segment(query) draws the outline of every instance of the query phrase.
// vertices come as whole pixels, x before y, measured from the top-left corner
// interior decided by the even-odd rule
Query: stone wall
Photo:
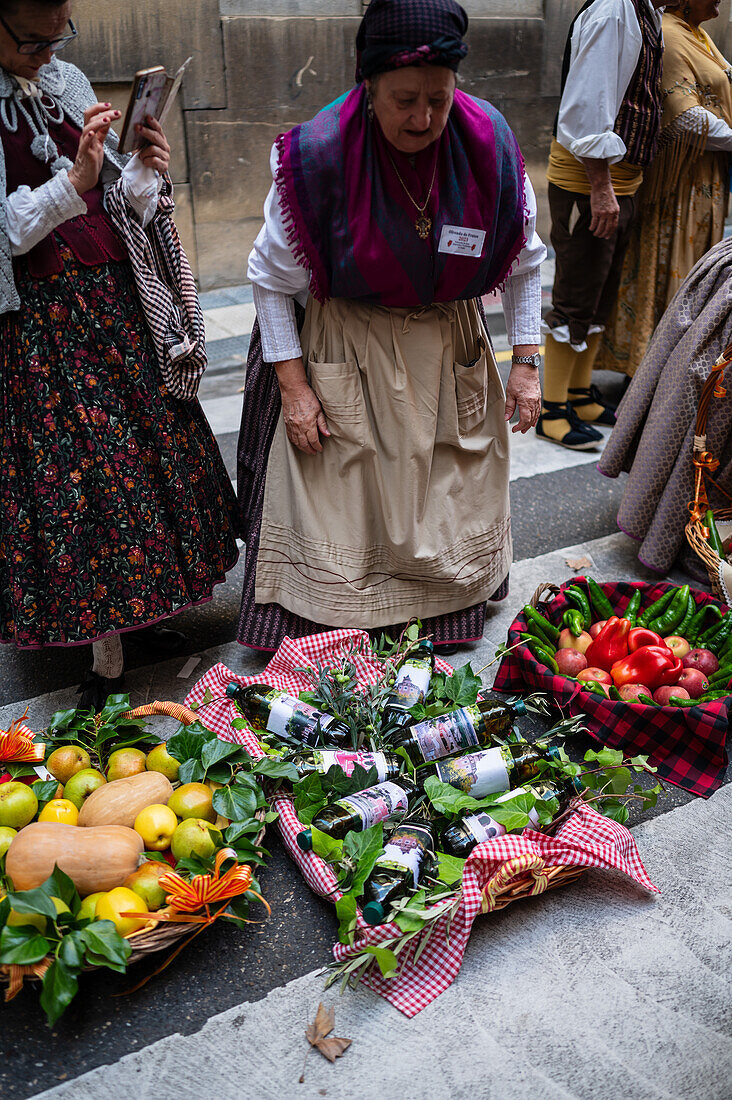
[[[123,108],[129,95],[130,79],[135,70],[162,63],[171,71],[189,55],[193,56],[178,103],[167,127],[174,152],[172,173],[176,188],[178,225],[203,288],[245,281],[247,253],[261,224],[262,204],[270,183],[268,153],[276,134],[309,117],[352,84],[355,65],[354,40],[362,9],[362,0],[186,0],[130,0],[123,6],[104,0],[76,0],[74,16],[81,35],[64,55],[85,70],[101,97]],[[540,231],[546,233],[544,167],[557,101],[560,62],[568,25],[583,0],[462,0],[471,18],[468,56],[461,67],[462,89],[495,102],[516,132],[540,201]],[[712,28],[729,56],[732,51],[730,0],[723,0],[722,13]]]

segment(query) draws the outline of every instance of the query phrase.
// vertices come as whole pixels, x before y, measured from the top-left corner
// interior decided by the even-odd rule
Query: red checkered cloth
[[[438,920],[416,964],[413,957],[421,940],[416,936],[400,953],[399,975],[387,980],[372,966],[363,982],[411,1018],[449,987],[458,973],[474,919],[482,908],[484,895],[509,858],[522,857],[522,869],[531,871],[537,879],[537,893],[546,888],[543,866],[597,867],[620,870],[647,890],[658,893],[644,869],[634,840],[627,828],[603,817],[584,804],[568,818],[553,838],[528,829],[521,835],[508,835],[477,846],[466,861],[460,905],[448,928],[448,915]],[[295,640],[286,638],[265,670],[259,676],[239,677],[220,663],[211,668],[189,693],[185,704],[201,703],[207,690],[215,698],[201,709],[200,719],[222,739],[241,743],[256,757],[263,755],[254,730],[232,730],[230,721],[239,714],[223,693],[232,680],[244,685],[260,681],[295,694],[309,686],[306,676],[294,669],[311,666],[315,660],[331,664],[348,655],[355,664],[361,686],[378,681],[384,668],[370,650],[368,635],[361,631],[339,630]],[[335,903],[341,896],[333,870],[314,852],[302,852],[295,840],[302,827],[289,796],[275,796],[272,807],[279,812],[278,825],[286,847],[311,890]],[[336,944],[332,951],[339,962],[368,946],[381,944],[402,934],[394,922],[374,927],[365,923],[359,910],[354,946]],[[450,673],[450,665],[438,659],[437,668]]]
[[[660,707],[615,701],[582,688],[581,682],[556,675],[536,660],[525,644],[504,657],[498,671],[493,690],[512,693],[536,690],[552,695],[565,714],[584,716],[586,726],[593,737],[610,747],[622,749],[629,756],[648,755],[660,778],[701,796],[708,797],[721,786],[727,765],[726,740],[731,700],[723,699],[688,708]],[[643,591],[641,610],[659,599],[671,587],[668,583],[618,582],[601,586],[613,607],[621,614],[637,589]],[[563,583],[558,595],[540,609],[555,626],[560,624],[563,612],[573,606],[563,592],[571,583],[587,590],[586,578],[578,577]],[[527,620],[521,613],[509,627],[507,646],[519,642],[519,634],[527,631]],[[697,603],[718,603],[709,594],[694,589],[693,594]]]

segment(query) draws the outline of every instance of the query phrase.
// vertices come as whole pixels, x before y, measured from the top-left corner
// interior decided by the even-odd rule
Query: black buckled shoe
[[[114,678],[106,678],[91,670],[76,691],[81,696],[77,705],[77,710],[93,711],[95,713],[101,711],[110,695],[119,694],[124,684],[124,673]]]
[[[603,441],[602,434],[580,420],[569,402],[563,403],[543,401],[543,409],[535,428],[536,435],[540,438],[569,449],[580,451],[597,449],[597,445]],[[571,428],[560,441],[545,433],[543,429],[544,420],[567,420]]]
[[[596,385],[591,385],[587,388],[568,389],[568,395],[581,395],[577,398],[569,397],[569,404],[576,410],[587,405],[596,404],[602,407],[602,413],[591,422],[594,423],[613,427],[616,421],[616,407],[606,400]],[[587,424],[586,420],[581,422]]]
[[[125,632],[125,639],[152,654],[165,657],[174,657],[185,648],[188,640],[186,635],[182,632],[161,624],[155,624],[141,628]]]

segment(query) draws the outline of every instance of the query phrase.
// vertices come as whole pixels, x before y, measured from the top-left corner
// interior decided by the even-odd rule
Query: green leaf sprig
[[[104,770],[111,751],[132,746],[151,748],[160,740],[144,728],[144,720],[123,717],[124,713],[131,710],[129,696],[125,694],[116,694],[108,697],[106,704],[98,714],[72,709],[56,712],[52,717],[43,739],[51,746],[74,744],[84,747],[98,762]]]

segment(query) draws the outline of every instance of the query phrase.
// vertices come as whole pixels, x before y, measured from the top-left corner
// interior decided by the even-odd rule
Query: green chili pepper
[[[717,672],[708,678],[709,688],[714,691],[722,686],[720,685],[728,686],[732,676],[732,663],[721,666]]]
[[[574,637],[579,637],[583,630],[583,618],[581,612],[576,609],[568,609],[563,613],[562,622],[564,626],[570,630]]]
[[[583,617],[583,629],[587,631],[592,624],[592,615],[589,600],[585,592],[574,584],[565,590],[565,595],[575,606],[581,613]]]
[[[672,635],[678,625],[685,616],[690,589],[688,584],[679,589],[664,613],[649,624],[649,628],[664,637]]]
[[[720,632],[729,616],[727,612],[721,619],[699,636],[698,641],[700,647],[707,648],[707,643],[713,640],[719,632]]]
[[[675,696],[671,696],[668,701],[668,705],[688,708],[699,705],[700,699],[685,699]]]
[[[582,681],[581,684],[582,688],[591,692],[605,696],[605,692],[602,685],[597,680],[590,680],[588,681]]]
[[[539,640],[531,635],[522,634],[521,638],[527,646],[532,654],[538,662],[547,666],[557,675],[559,671],[557,663],[553,655],[550,651],[540,644]]]
[[[609,686],[610,698],[617,701],[623,701],[623,698],[616,686],[614,684]]]
[[[644,694],[639,694],[637,700],[645,705],[650,705],[656,707],[661,706],[652,698]]]
[[[560,631],[534,608],[527,604],[524,606],[523,611],[529,623],[534,623],[544,634],[549,642],[555,644],[559,637]]]
[[[704,522],[709,531],[709,537],[708,541],[711,548],[724,561],[726,558],[721,538],[717,529],[712,510],[707,510]]]
[[[612,606],[602,590],[595,580],[590,577],[587,580],[591,602],[599,620],[606,620],[614,616],[615,612]]]
[[[704,620],[709,610],[716,615],[717,623],[723,615],[720,609],[714,604],[708,603],[704,603],[696,612],[692,618],[691,622],[687,628],[687,632],[684,636],[689,643],[693,645],[701,632],[703,627]]]
[[[710,691],[701,696],[696,702],[707,702],[729,697],[731,693],[728,691],[714,690],[716,691]]]
[[[638,589],[633,593],[627,606],[621,617],[629,620],[632,627],[636,625],[637,618],[641,600],[641,591]]]
[[[727,615],[720,623],[714,634],[703,643],[705,648],[710,649],[713,653],[718,654],[723,646],[729,639],[732,634],[732,615]]]
[[[637,625],[647,627],[650,621],[654,618],[658,617],[670,604],[678,590],[677,588],[670,588],[666,593],[647,608],[638,618]]]
[[[686,613],[677,628],[676,633],[683,638],[688,641],[687,634],[688,629],[696,612],[696,603],[690,592],[687,599]]]

